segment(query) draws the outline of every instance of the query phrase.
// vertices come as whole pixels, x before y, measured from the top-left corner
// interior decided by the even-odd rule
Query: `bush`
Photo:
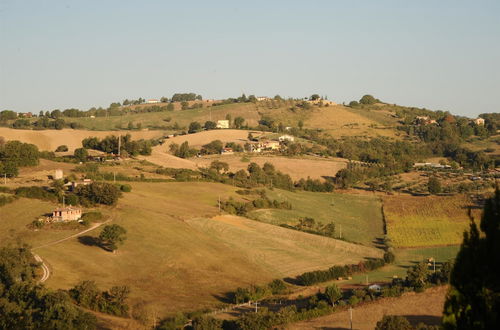
[[[123,192],[131,192],[132,190],[132,189],[131,185],[127,184],[124,184],[120,186],[120,190]]]
[[[36,186],[33,186],[29,187],[20,187],[15,190],[15,192],[16,196],[28,198],[33,198],[43,200],[48,200],[53,201],[57,200],[57,196],[53,193],[48,191],[41,187]]]
[[[394,262],[395,261],[395,257],[394,253],[393,253],[389,251],[385,252],[383,257],[385,262],[385,263],[390,264]]]
[[[377,322],[375,330],[413,330],[413,328],[409,322],[405,317],[397,315],[384,315],[382,319],[381,320]]]
[[[67,146],[68,145],[61,145],[57,147],[55,151],[56,152],[67,152],[69,150]]]

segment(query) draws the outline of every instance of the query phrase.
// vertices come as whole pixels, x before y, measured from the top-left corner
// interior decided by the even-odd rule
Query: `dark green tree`
[[[397,315],[384,315],[382,319],[383,320],[378,321],[376,325],[375,330],[411,330],[415,329],[413,327],[405,317]]]
[[[114,251],[118,249],[118,245],[123,244],[126,239],[126,235],[127,231],[122,227],[116,224],[111,225],[106,225],[103,229],[99,236],[99,240],[102,246],[110,251]]]
[[[429,193],[434,194],[442,193],[441,192],[442,190],[440,181],[439,181],[437,177],[433,176],[434,177],[429,178],[428,183],[428,189]]]
[[[75,148],[74,155],[75,159],[80,162],[85,162],[87,161],[88,153],[87,149],[83,148],[77,148],[76,150]]]
[[[497,186],[495,195],[486,201],[479,229],[474,221],[471,222],[469,231],[464,233],[464,238],[449,279],[451,286],[445,303],[443,321],[443,329],[496,329],[500,328],[500,214],[500,191]]]
[[[331,285],[326,287],[325,290],[324,294],[328,301],[333,307],[337,301],[341,298],[342,298],[342,293],[341,289],[335,284],[333,284]]]
[[[198,122],[191,122],[189,126],[188,133],[195,133],[200,131],[201,129],[202,128],[200,123]]]
[[[378,100],[371,95],[364,95],[359,101],[359,103],[366,105],[370,105],[374,104],[378,102]]]

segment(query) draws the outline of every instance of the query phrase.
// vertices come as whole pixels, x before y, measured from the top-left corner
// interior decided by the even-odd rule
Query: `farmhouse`
[[[270,99],[269,97],[265,96],[258,96],[257,99],[257,101],[265,101]]]
[[[433,119],[432,119],[428,116],[416,116],[415,120],[415,124],[420,125],[426,125],[433,124],[437,124],[437,121]]]
[[[276,150],[280,149],[280,143],[277,141],[267,141],[262,144],[262,148],[265,149]]]
[[[292,142],[294,141],[294,137],[290,135],[283,135],[278,138],[278,140],[281,142],[288,141]]]
[[[221,154],[225,155],[229,155],[234,153],[233,149],[228,147],[224,147],[221,153]]]
[[[479,126],[482,125],[483,125],[485,124],[485,120],[482,118],[476,118],[474,121],[475,124]]]
[[[145,102],[149,104],[160,103],[160,100],[156,99],[149,99]]]
[[[90,185],[93,181],[90,179],[84,179],[80,181],[74,181],[70,183],[69,182],[70,188],[70,190],[73,191],[75,190],[77,186],[84,185]]]
[[[82,213],[82,209],[80,208],[71,207],[68,207],[64,208],[59,208],[53,211],[51,219],[51,221],[55,222],[74,221],[81,219]]]
[[[220,129],[228,129],[229,127],[229,120],[219,120],[217,121],[217,125],[216,127]]]

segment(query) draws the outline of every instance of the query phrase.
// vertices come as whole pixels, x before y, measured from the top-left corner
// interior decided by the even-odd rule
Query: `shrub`
[[[61,145],[57,147],[55,151],[56,152],[67,152],[69,150],[67,146],[68,145]]]
[[[120,190],[123,192],[131,192],[132,190],[132,189],[131,185],[127,184],[124,184],[120,186]]]
[[[386,263],[390,264],[394,262],[395,261],[395,257],[394,253],[390,252],[391,251],[386,251],[388,252],[385,252],[383,257],[385,262]]]

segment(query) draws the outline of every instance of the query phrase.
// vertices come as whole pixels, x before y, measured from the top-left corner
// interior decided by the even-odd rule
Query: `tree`
[[[312,101],[315,101],[320,99],[320,95],[316,94],[312,94],[314,95],[311,95],[309,99]]]
[[[80,162],[85,162],[87,161],[88,153],[87,149],[83,148],[77,148],[76,150],[75,148],[74,155],[75,159]]]
[[[299,120],[298,125],[299,129],[302,130],[304,126],[304,124],[302,120]]]
[[[337,301],[342,297],[342,292],[335,283],[331,285],[326,287],[325,290],[324,294],[331,305],[334,306]]]
[[[359,103],[366,105],[371,105],[376,103],[380,100],[378,100],[371,95],[364,95],[359,101]]]
[[[499,293],[500,283],[499,271],[500,259],[500,210],[500,191],[497,186],[495,195],[486,201],[479,229],[472,218],[469,231],[464,233],[463,241],[450,275],[450,288],[445,303],[443,321],[443,329],[500,329],[500,297]]]
[[[383,320],[381,320],[377,322],[375,330],[413,330],[413,328],[409,322],[405,317],[397,315],[384,315],[382,319]]]
[[[201,316],[194,318],[192,322],[192,326],[194,330],[217,330],[222,329],[222,320],[214,318],[210,316]]]
[[[114,251],[118,249],[118,245],[123,244],[126,239],[126,235],[127,231],[122,227],[116,224],[111,225],[106,225],[103,229],[99,236],[99,240],[102,246],[110,251]]]
[[[188,133],[195,133],[200,131],[201,129],[201,124],[198,122],[191,122],[189,126]]]
[[[229,166],[228,163],[215,160],[216,161],[212,161],[211,165],[210,163],[210,168],[213,169],[215,169],[219,174],[221,170],[224,170],[225,172],[229,170]]]
[[[428,191],[432,194],[437,194],[441,192],[442,190],[440,182],[437,178],[438,177],[432,176],[434,177],[429,178],[428,183]]]
[[[133,123],[131,120],[128,124],[128,126],[127,126],[129,130],[132,130],[134,127]]]
[[[239,116],[234,119],[234,124],[236,128],[241,128],[243,126],[245,119],[242,117]]]
[[[218,140],[214,140],[209,143],[202,146],[202,153],[209,154],[214,154],[221,153],[223,149],[223,145],[222,141]]]
[[[56,152],[67,152],[68,150],[68,149],[67,145],[61,145],[57,147],[55,151]]]
[[[420,263],[408,269],[407,274],[407,280],[410,286],[414,287],[416,291],[422,291],[427,285],[427,281],[429,273],[428,264],[425,262],[420,262]]]
[[[88,203],[95,204],[114,205],[117,201],[121,194],[121,193],[118,187],[112,184],[103,182],[95,182],[88,185],[80,185],[76,187],[75,192],[80,198],[80,200]]]
[[[211,121],[206,121],[204,125],[204,128],[207,130],[212,130],[217,128],[217,124],[215,122]]]

